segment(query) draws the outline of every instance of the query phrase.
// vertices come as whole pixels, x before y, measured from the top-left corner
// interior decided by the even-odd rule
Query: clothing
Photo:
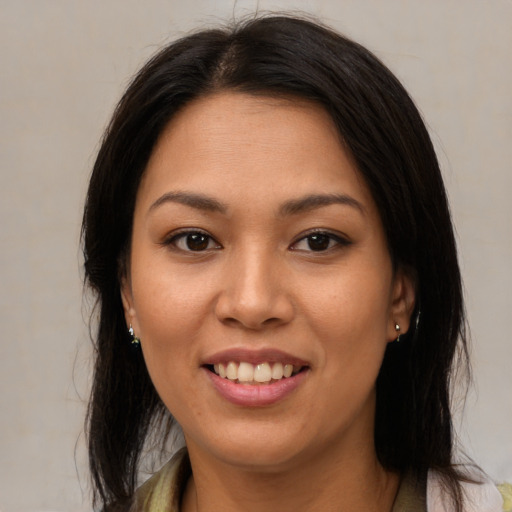
[[[129,512],[179,512],[180,498],[191,472],[190,463],[186,449],[183,448],[175,454],[173,458],[159,471],[143,484],[136,492],[134,502]]]
[[[186,449],[182,449],[159,471],[141,486],[137,491],[130,512],[179,512],[179,508],[181,496],[191,472],[191,468]],[[402,479],[392,512],[451,512],[450,506],[442,501],[442,488],[439,475],[431,471],[426,482],[418,484],[412,479],[408,477]],[[463,488],[467,496],[465,512],[512,512],[512,485],[506,484],[497,487],[489,482],[481,484],[463,484]]]

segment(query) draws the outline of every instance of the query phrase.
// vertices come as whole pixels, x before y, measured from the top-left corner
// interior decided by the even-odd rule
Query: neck
[[[242,510],[249,512],[267,512],[277,510],[284,512],[295,512],[304,511],[313,512],[346,511],[354,512],[391,511],[399,483],[399,476],[385,470],[377,461],[372,443],[370,448],[363,446],[355,446],[352,453],[346,453],[342,457],[334,450],[330,450],[326,453],[318,453],[299,463],[295,461],[290,467],[272,471],[250,469],[231,466],[217,460],[207,460],[189,446],[193,475],[189,481],[182,500],[181,512],[238,512]]]

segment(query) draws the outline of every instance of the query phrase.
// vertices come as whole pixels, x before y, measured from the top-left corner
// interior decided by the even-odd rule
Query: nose
[[[232,259],[226,266],[225,279],[215,307],[216,317],[223,323],[252,330],[261,330],[274,326],[282,325],[292,321],[294,314],[294,309],[291,297],[287,291],[290,285],[281,266],[271,254],[266,254],[262,251],[250,251],[244,254],[234,254]]]

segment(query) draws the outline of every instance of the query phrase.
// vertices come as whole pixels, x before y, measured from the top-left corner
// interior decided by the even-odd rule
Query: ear
[[[402,268],[396,271],[394,277],[391,302],[390,313],[388,324],[387,338],[389,342],[396,340],[399,335],[403,335],[408,332],[411,321],[411,316],[413,312],[415,304],[415,296],[416,292],[415,281],[411,274]],[[398,324],[399,330],[395,329]]]
[[[131,287],[131,283],[128,277],[126,276],[121,278],[121,286],[120,290],[127,327],[128,328],[131,324],[136,334],[139,332],[139,327],[138,325],[136,311],[134,306],[132,289]]]

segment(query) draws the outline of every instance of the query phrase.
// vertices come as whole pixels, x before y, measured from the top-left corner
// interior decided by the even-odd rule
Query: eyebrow
[[[312,194],[287,201],[281,205],[278,211],[279,216],[286,216],[295,215],[308,212],[323,207],[338,204],[349,206],[358,210],[363,215],[366,213],[363,205],[353,197],[345,194]],[[228,209],[227,205],[211,197],[202,194],[189,192],[168,192],[161,196],[150,206],[149,211],[150,212],[167,203],[179,203],[200,210],[225,214]]]
[[[215,199],[202,194],[186,192],[168,192],[160,197],[150,206],[149,211],[150,212],[166,203],[177,203],[181,204],[205,211],[222,213],[226,213],[227,209],[227,206]]]
[[[323,207],[335,204],[339,204],[349,206],[358,210],[363,216],[366,212],[364,206],[354,198],[345,194],[313,194],[285,202],[279,209],[279,213],[281,216],[294,215],[308,212]]]

